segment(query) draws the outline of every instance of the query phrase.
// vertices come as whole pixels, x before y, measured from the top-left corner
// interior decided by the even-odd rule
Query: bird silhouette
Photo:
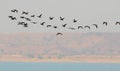
[[[29,18],[24,18],[28,21],[31,21],[31,19]]]
[[[106,22],[102,22],[104,23],[102,24],[107,26],[109,24]]]
[[[75,28],[71,27],[67,29],[75,30]]]
[[[56,29],[57,27],[58,26],[54,26],[52,27]]]
[[[12,20],[17,20],[17,18],[12,16],[7,16]]]
[[[47,25],[47,28],[53,26],[51,25]]]
[[[66,18],[61,17],[60,16],[60,20],[64,21],[63,20]]]
[[[116,25],[120,25],[120,22],[116,22]]]
[[[84,28],[92,29],[90,27],[90,26],[84,26]]]
[[[30,23],[37,24],[37,22],[36,22],[32,22]]]
[[[42,14],[41,14],[37,17],[40,18],[42,17]]]
[[[79,28],[83,29],[83,26],[78,26],[78,29],[81,29]]]
[[[78,21],[75,19],[73,19],[73,22],[76,23]]]
[[[25,22],[24,27],[28,27],[28,24],[26,23]]]
[[[18,10],[15,9],[13,10],[10,11],[13,12],[16,13],[14,12],[18,13]]]
[[[20,18],[24,19],[25,17],[24,16],[20,16]]]
[[[56,35],[58,36],[59,35],[64,35],[62,33],[58,32]]]
[[[53,20],[55,18],[53,17],[49,17],[50,20]]]
[[[66,25],[68,24],[65,24],[61,26],[65,27],[68,26]]]
[[[31,15],[31,17],[35,17],[35,15]]]
[[[46,24],[44,23],[46,22],[43,22],[39,24],[43,25]]]
[[[30,13],[28,12],[24,12],[23,10],[22,14],[28,15]]]
[[[24,22],[18,22],[18,25],[24,25],[26,23]]]
[[[92,24],[97,28],[98,28],[98,25],[96,24]]]

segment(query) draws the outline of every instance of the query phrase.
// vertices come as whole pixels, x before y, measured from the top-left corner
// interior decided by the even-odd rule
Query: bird
[[[15,9],[13,10],[10,11],[13,12],[16,13],[14,12],[18,13],[18,10]]]
[[[32,22],[30,23],[37,24],[37,22],[36,22]]]
[[[49,17],[50,20],[53,20],[55,18],[53,17]]]
[[[12,20],[17,20],[17,18],[12,16],[7,16]]]
[[[41,14],[37,17],[40,18],[42,17],[42,14]]]
[[[120,25],[120,22],[116,22],[116,25]]]
[[[57,26],[53,26],[53,28],[57,28]]]
[[[71,27],[68,29],[75,30],[75,28]]]
[[[66,18],[61,17],[60,16],[60,20],[62,21]]]
[[[26,23],[24,22],[18,22],[18,25],[24,25]]]
[[[20,18],[24,19],[25,17],[24,16],[20,16]]]
[[[53,25],[47,25],[47,27],[51,27]]]
[[[60,35],[64,35],[62,33],[58,32],[56,35],[56,36]]]
[[[25,22],[24,27],[28,27],[28,24],[26,23]]]
[[[35,17],[35,15],[31,15],[31,17]]]
[[[90,26],[84,26],[84,28],[86,28],[90,29]]]
[[[78,26],[78,30],[79,28],[83,29],[83,26]]]
[[[31,19],[29,18],[24,18],[28,21],[31,21]]]
[[[98,25],[96,24],[92,24],[97,28],[98,28]]]
[[[109,24],[106,22],[102,22],[104,23],[102,24],[107,26]]]
[[[22,14],[28,15],[30,13],[28,12],[24,12],[23,10]]]
[[[46,22],[43,22],[39,24],[43,25],[46,24],[44,23]]]
[[[64,27],[66,27],[67,24],[63,24],[65,25],[61,25]]]
[[[76,23],[78,21],[75,19],[73,19],[73,22]]]

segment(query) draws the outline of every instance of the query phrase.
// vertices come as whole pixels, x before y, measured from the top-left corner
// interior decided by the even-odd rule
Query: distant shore
[[[38,58],[30,58],[24,57],[20,55],[4,55],[0,56],[0,62],[74,62],[79,63],[80,62],[95,63],[120,63],[120,56],[111,57],[97,56],[85,56],[75,57],[77,56],[73,57],[69,57],[58,59],[60,58],[49,58],[51,59],[47,58],[40,59]]]

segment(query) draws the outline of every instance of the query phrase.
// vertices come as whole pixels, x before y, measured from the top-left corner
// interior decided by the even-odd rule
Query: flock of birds
[[[29,15],[29,12],[22,11],[21,16],[18,18],[25,19],[27,21],[28,21],[34,24],[37,24],[37,22],[33,22],[31,18],[36,18],[34,17],[41,18],[42,18],[43,14],[42,13],[39,15],[38,16],[34,15],[30,15],[29,19],[28,17],[25,17],[25,15]],[[91,29],[91,26],[85,25],[87,26],[80,26],[82,25],[78,26],[77,28],[71,27],[67,28],[73,30],[78,29],[85,29],[86,28]],[[28,27],[28,24],[30,24],[23,21],[22,22],[20,21],[19,20],[18,25],[23,25],[23,27]],[[47,24],[46,26],[47,28],[52,27],[56,29],[58,28],[58,26]],[[8,18],[10,18],[12,20],[17,20],[17,18],[13,16],[8,16]],[[65,17],[60,16],[59,19],[60,21],[64,21],[65,19]],[[14,10],[11,10],[11,12],[16,13],[20,12],[16,9],[12,9]],[[41,24],[39,25],[45,26],[46,22],[44,21],[38,24]],[[73,23],[77,23],[79,21],[77,19],[73,19]],[[92,24],[93,27],[94,25],[96,29],[100,27],[96,24]],[[51,17],[50,15],[49,20],[54,20],[55,17]],[[107,26],[108,24],[108,22],[103,22],[103,25]],[[66,26],[69,24],[62,24],[62,27],[66,28]],[[59,32],[55,35],[63,35],[63,34]],[[116,22],[115,25],[120,25],[120,22]]]

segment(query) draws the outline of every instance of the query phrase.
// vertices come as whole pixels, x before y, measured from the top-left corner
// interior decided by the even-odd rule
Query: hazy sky
[[[91,31],[100,32],[120,32],[119,24],[118,26],[113,25],[118,21],[120,21],[120,4],[120,0],[0,0],[0,19],[0,32],[12,33],[13,32],[50,32],[54,31],[55,32],[60,31],[64,32],[71,31],[66,29],[61,28],[61,27],[56,30],[52,29],[47,29],[38,25],[30,25],[30,27],[28,28],[24,28],[20,26],[19,27],[15,21],[11,21],[8,17],[9,15],[13,15],[17,17],[21,16],[20,15],[20,13],[18,14],[14,14],[9,11],[12,9],[17,9],[21,12],[24,11],[28,11],[32,14],[40,15],[38,14],[43,13],[44,15],[43,21],[47,21],[48,23],[52,23],[56,25],[64,24],[66,23],[70,25],[68,26],[74,26],[81,25],[85,26],[86,25],[90,25],[92,28],[92,30],[89,31]],[[60,22],[59,20],[59,16],[61,16],[65,17],[65,21],[64,22]],[[78,23],[74,24],[72,23],[72,19],[75,18],[79,20]],[[55,20],[53,21],[49,21],[48,17],[50,16],[54,16],[55,18]],[[102,23],[104,21],[105,21],[109,23],[108,27],[103,26]],[[98,24],[100,29],[96,30],[95,27],[91,25],[94,24]],[[87,31],[88,31],[90,30],[75,30],[78,31],[82,32]],[[73,30],[72,32],[74,32]]]

